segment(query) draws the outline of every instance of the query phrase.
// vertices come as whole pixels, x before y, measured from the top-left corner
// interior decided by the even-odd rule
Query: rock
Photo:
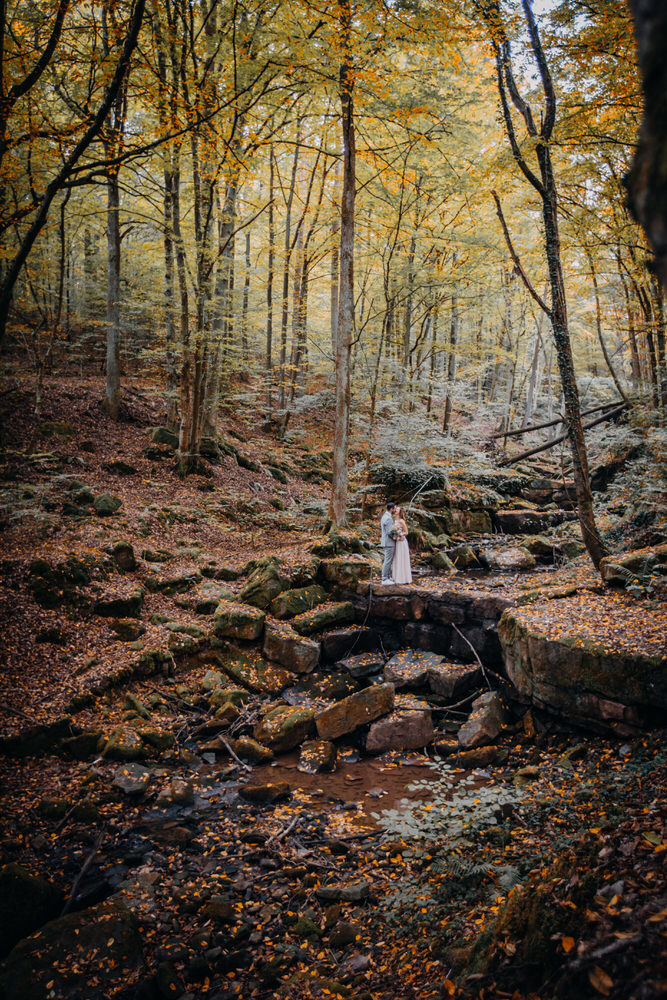
[[[319,926],[309,917],[305,916],[301,916],[294,926],[294,933],[299,937],[319,939],[322,935],[322,932]]]
[[[69,737],[59,742],[57,749],[57,753],[65,758],[83,761],[97,754],[97,747],[102,736],[101,730],[86,730],[75,736]]]
[[[31,874],[18,864],[14,863],[7,865],[0,870],[0,959],[7,955],[18,941],[30,934],[60,913],[64,899],[63,891],[46,880]]]
[[[137,618],[141,615],[145,594],[144,588],[129,580],[116,580],[113,585],[103,591],[94,599],[93,607],[94,613],[102,617],[123,618]]]
[[[328,595],[326,590],[320,586],[314,585],[306,587],[284,591],[271,601],[268,610],[271,615],[278,619],[291,618],[304,612],[308,611],[327,600]]]
[[[437,654],[408,649],[395,654],[386,664],[384,674],[385,680],[393,684],[397,688],[409,688],[422,687],[426,685],[430,669],[437,667],[442,663],[442,657]]]
[[[93,504],[93,508],[99,516],[110,516],[117,512],[122,505],[122,500],[108,493],[105,493],[95,498]]]
[[[228,601],[221,601],[216,610],[213,626],[215,636],[251,640],[255,640],[261,637],[266,617],[263,611]]]
[[[611,590],[598,596],[590,595],[583,603],[581,594],[532,604],[505,612],[498,626],[507,675],[516,688],[535,705],[577,722],[627,735],[641,723],[649,723],[667,708],[667,676],[664,644],[653,653],[637,650],[625,641],[626,627],[634,625],[636,610],[627,607],[624,596],[617,597]],[[665,634],[660,612],[642,603],[642,622],[647,634]],[[604,617],[606,629],[605,645],[592,639],[589,619],[597,615]],[[556,619],[562,626],[552,639],[545,633],[544,616],[549,615],[551,605]]]
[[[662,575],[667,577],[667,544],[663,544],[605,557],[600,564],[600,571],[603,581],[610,586],[619,586],[624,587],[642,578],[650,578],[656,566],[663,566]]]
[[[519,571],[531,569],[536,566],[536,559],[525,546],[510,546],[503,548],[489,548],[481,549],[479,553],[480,560],[491,569],[498,570]]]
[[[328,903],[341,902],[360,902],[368,897],[370,893],[370,883],[366,881],[360,881],[355,883],[337,884],[321,886],[315,889],[315,895],[320,901]]]
[[[210,669],[206,672],[200,683],[200,688],[204,691],[214,691],[215,689],[223,687],[227,682],[227,677],[222,672]]]
[[[210,900],[200,911],[204,921],[212,920],[217,923],[228,924],[235,922],[237,914],[231,902],[220,895],[216,893]]]
[[[498,756],[498,749],[494,746],[485,746],[472,749],[460,751],[457,756],[456,762],[457,766],[466,769],[483,768],[495,762]]]
[[[289,799],[291,795],[290,785],[285,781],[278,781],[261,784],[248,784],[239,788],[239,793],[241,797],[250,802],[256,804],[271,804]]]
[[[500,697],[496,692],[490,691],[478,697],[473,703],[471,715],[459,730],[458,739],[460,746],[467,750],[487,745],[493,742],[501,731],[506,719],[506,713]]]
[[[286,670],[256,655],[247,654],[238,650],[233,650],[228,654],[218,657],[218,662],[227,675],[235,682],[248,690],[262,694],[278,694],[293,681],[293,677]]]
[[[461,544],[449,550],[448,554],[454,566],[459,569],[464,569],[479,568],[480,563],[475,554],[473,549],[468,544]]]
[[[129,618],[122,618],[109,621],[109,626],[115,633],[122,642],[134,642],[146,633],[146,627],[135,619]]]
[[[121,459],[113,459],[103,464],[103,469],[108,472],[121,476],[129,476],[138,474],[139,469]]]
[[[338,752],[334,743],[326,740],[314,740],[303,743],[301,750],[297,767],[299,771],[310,774],[335,771],[338,757]]]
[[[157,563],[164,563],[173,558],[173,554],[167,550],[159,549],[161,550],[143,549],[141,555],[142,559],[148,562]]]
[[[373,566],[369,561],[359,557],[350,556],[331,559],[324,559],[320,566],[321,577],[326,581],[348,589],[355,589],[358,583],[370,580]]]
[[[450,625],[444,624],[430,624],[422,622],[406,622],[402,631],[403,642],[415,649],[436,653],[443,655],[449,651],[451,645],[452,629]]]
[[[456,567],[447,554],[441,551],[436,551],[431,557],[431,564],[434,569],[446,571],[451,573],[456,572]]]
[[[246,737],[242,737],[232,742],[232,747],[237,755],[240,759],[252,763],[259,764],[268,763],[274,759],[274,754],[272,750],[253,739]]]
[[[253,735],[257,740],[270,746],[274,751],[281,753],[293,748],[301,743],[314,732],[314,711],[308,708],[285,706],[279,706],[269,711],[255,728]]]
[[[133,547],[128,541],[119,541],[114,546],[112,550],[112,557],[117,568],[122,572],[133,572],[137,566],[136,559]]]
[[[213,615],[222,600],[235,602],[235,595],[228,587],[209,579],[198,585],[191,597],[177,602],[184,606],[192,606],[197,615]],[[206,575],[204,566],[202,573]]]
[[[283,581],[278,570],[278,560],[273,557],[266,557],[256,562],[255,567],[250,574],[246,583],[239,595],[239,600],[244,603],[249,604],[262,609],[266,609],[273,599],[277,597],[283,590]]]
[[[99,1000],[103,997],[119,995],[143,966],[142,951],[137,919],[121,901],[103,903],[51,921],[42,927],[39,933],[21,941],[7,957],[0,979],[0,994],[4,1000],[43,1000],[52,996],[68,1000]]]
[[[217,687],[210,693],[209,702],[212,708],[218,709],[225,705],[230,704],[237,706],[248,700],[250,696],[249,692],[245,689],[237,687]],[[225,675],[224,682],[228,681]]]
[[[448,529],[450,533],[463,534],[488,534],[492,532],[493,528],[490,513],[486,510],[471,510],[465,509],[451,508]]]
[[[76,596],[77,588],[89,584],[94,564],[92,560],[71,556],[57,563],[42,558],[31,561],[28,571],[28,586],[35,601],[43,607],[54,608],[68,602]]]
[[[500,510],[495,513],[494,518],[500,532],[507,534],[542,534],[544,530],[558,525],[566,521],[572,521],[577,519],[576,513],[572,511],[561,510],[547,511],[538,511],[530,509],[516,509],[512,510]]]
[[[354,605],[350,602],[337,603],[333,602],[328,602],[315,609],[301,614],[292,619],[291,624],[294,630],[303,635],[310,635],[328,628],[333,625],[346,623],[354,621]]]
[[[273,621],[267,621],[264,633],[263,653],[270,659],[276,661],[288,669],[297,673],[308,673],[315,669],[319,661],[320,649],[320,644],[299,634],[290,627]]]
[[[558,554],[562,553],[559,544],[545,536],[538,535],[524,539],[524,546],[539,562],[548,563],[554,563]]]
[[[353,654],[375,651],[379,649],[379,638],[377,633],[374,629],[363,626],[335,629],[324,634],[321,643],[323,652],[327,659],[333,661],[338,661]]]
[[[146,719],[150,717],[150,712],[144,704],[131,692],[127,692],[125,698],[123,708],[128,709],[134,712],[141,718]]]
[[[112,760],[132,761],[142,759],[147,756],[147,752],[139,735],[135,730],[127,726],[119,726],[114,728],[108,738],[102,738],[101,755]]]
[[[366,741],[366,749],[368,753],[383,753],[389,750],[417,749],[428,745],[433,739],[433,725],[430,711],[416,711],[399,709],[371,724]]]
[[[45,753],[52,752],[55,746],[62,740],[70,736],[72,732],[72,720],[68,715],[49,723],[37,724],[21,731],[17,734],[9,737],[0,738],[0,752],[15,757],[38,756]]]
[[[178,805],[191,805],[194,801],[194,791],[192,783],[180,778],[174,778],[171,783],[170,788],[170,793],[172,801]]]
[[[331,948],[341,948],[354,942],[359,935],[359,929],[357,925],[346,922],[341,922],[334,927],[329,936],[329,944]]]
[[[428,670],[428,677],[429,685],[433,693],[452,700],[457,700],[473,688],[481,679],[481,671],[480,666],[442,661]]]
[[[179,445],[178,435],[165,427],[157,427],[152,430],[151,437],[151,441],[155,444],[163,444],[168,446],[173,449],[177,449]]]
[[[513,776],[513,784],[517,787],[522,787],[536,780],[540,777],[540,771],[538,767],[533,765],[528,765],[518,769]]]
[[[175,743],[175,735],[171,730],[163,729],[153,726],[144,726],[137,730],[143,742],[150,747],[159,751],[163,751],[172,748]]]
[[[358,727],[389,713],[394,706],[394,687],[390,684],[381,684],[362,690],[351,695],[317,715],[315,720],[319,737],[328,740],[352,732]]]
[[[345,658],[339,662],[338,666],[346,670],[354,679],[364,678],[381,672],[385,665],[385,659],[381,652],[372,652],[370,653],[363,653]]]
[[[202,577],[200,571],[196,570],[169,575],[157,576],[149,576],[146,580],[146,586],[150,591],[163,593],[169,596],[187,592],[198,583],[201,582]]]
[[[147,789],[151,779],[151,771],[147,768],[137,763],[129,763],[116,769],[113,780],[113,785],[118,788],[125,794],[131,796],[136,796],[143,795]]]

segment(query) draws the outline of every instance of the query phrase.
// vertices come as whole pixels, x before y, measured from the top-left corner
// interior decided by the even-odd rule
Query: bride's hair
[[[403,507],[398,507],[398,516],[404,520],[405,520],[405,511]]]

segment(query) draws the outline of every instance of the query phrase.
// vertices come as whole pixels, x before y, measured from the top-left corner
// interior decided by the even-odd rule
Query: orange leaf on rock
[[[564,936],[561,940],[561,944],[565,952],[568,953],[574,948],[575,942],[573,938],[569,936]]]

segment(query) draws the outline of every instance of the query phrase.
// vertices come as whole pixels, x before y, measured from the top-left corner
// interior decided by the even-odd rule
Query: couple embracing
[[[384,560],[382,570],[382,584],[387,585],[412,583],[409,549],[407,540],[408,530],[404,510],[391,502],[387,504],[386,510],[381,519],[381,543],[384,553]]]

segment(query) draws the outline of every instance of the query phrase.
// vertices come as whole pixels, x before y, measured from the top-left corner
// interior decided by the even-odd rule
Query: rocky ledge
[[[498,629],[508,676],[519,692],[538,706],[590,727],[613,729],[620,735],[628,735],[638,726],[657,721],[667,708],[667,605],[656,603],[641,606],[624,594],[597,594],[589,592],[509,610],[504,613]]]

